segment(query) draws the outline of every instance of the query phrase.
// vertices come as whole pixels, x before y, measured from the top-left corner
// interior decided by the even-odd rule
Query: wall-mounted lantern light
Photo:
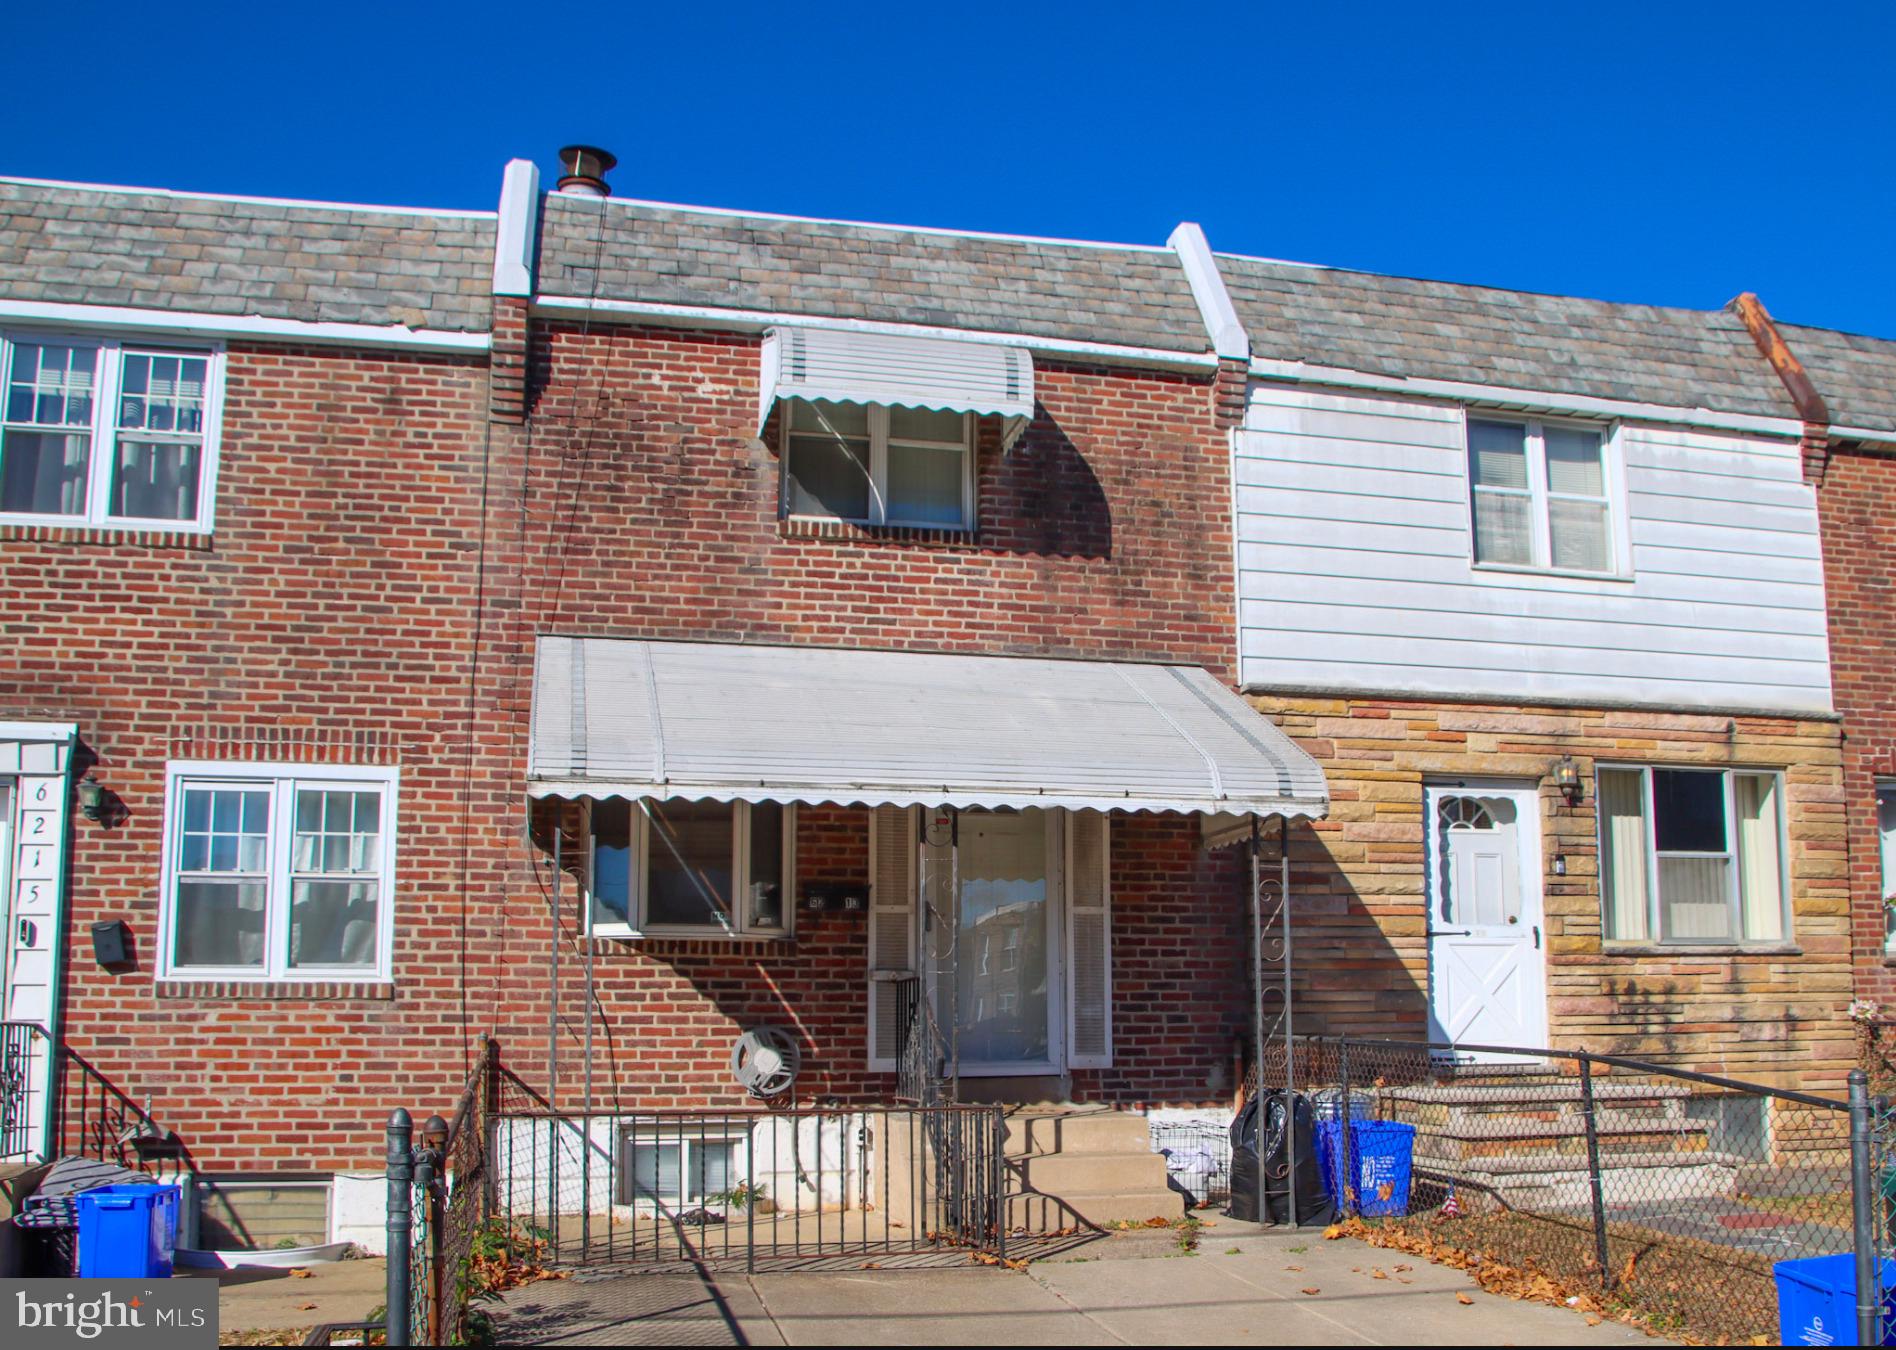
[[[1555,785],[1565,796],[1570,805],[1577,805],[1582,795],[1583,789],[1578,764],[1570,753],[1562,756],[1554,765],[1552,774]]]
[[[96,821],[102,820],[104,813],[105,791],[94,773],[88,772],[77,786],[76,792],[82,814],[89,820]]]

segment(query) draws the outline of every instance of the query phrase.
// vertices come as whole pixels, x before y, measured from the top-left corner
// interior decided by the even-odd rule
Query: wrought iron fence
[[[1432,1256],[1447,1254],[1567,1288],[1609,1310],[1634,1310],[1648,1325],[1712,1341],[1777,1334],[1776,1261],[1856,1251],[1850,1108],[1844,1101],[1607,1055],[1550,1050],[1307,1037],[1263,1062],[1264,1089],[1306,1092],[1315,1110],[1319,1170],[1343,1217],[1362,1220],[1362,1236]]]
[[[1006,1255],[1004,1133],[1000,1107],[954,1105],[726,1110],[556,1110],[507,1069],[490,1041],[450,1123],[435,1117],[416,1130],[405,1110],[392,1116],[389,1137],[389,1251],[410,1256],[389,1262],[389,1343],[455,1344],[466,1334],[470,1303],[508,1266],[609,1267],[625,1270],[741,1268],[745,1270],[919,1265],[964,1260],[972,1249]]]

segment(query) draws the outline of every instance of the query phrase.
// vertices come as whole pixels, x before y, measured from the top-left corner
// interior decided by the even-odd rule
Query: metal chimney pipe
[[[586,196],[605,197],[610,195],[610,188],[605,179],[605,174],[617,166],[616,158],[609,152],[594,146],[570,145],[559,150],[559,158],[563,173],[557,184],[558,191]]]

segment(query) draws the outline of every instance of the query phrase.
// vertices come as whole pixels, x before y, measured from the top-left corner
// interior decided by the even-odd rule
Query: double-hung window
[[[968,414],[927,409],[790,399],[783,413],[782,510],[790,517],[840,520],[861,524],[956,530],[971,529],[973,517],[972,419]]]
[[[591,852],[587,893],[588,930],[599,936],[692,936],[785,937],[792,931],[794,808],[773,803],[725,803],[677,799],[629,801],[613,799],[592,802]]]
[[[1514,421],[1472,417],[1466,421],[1475,559],[1476,563],[1583,573],[1612,574],[1619,570],[1606,434],[1596,427],[1540,420]]]
[[[389,977],[392,941],[392,893],[397,771],[391,768],[174,763],[169,770],[160,974],[169,978],[235,980],[381,980]]]
[[[1600,766],[1597,771],[1603,930],[1606,941],[1699,944],[1773,943],[1788,935],[1782,777],[1777,773],[1719,769]]]
[[[210,527],[222,356],[217,350],[96,338],[13,335],[0,336],[0,522],[73,524],[201,531]]]

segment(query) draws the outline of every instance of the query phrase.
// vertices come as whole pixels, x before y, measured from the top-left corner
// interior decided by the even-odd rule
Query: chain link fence
[[[1572,1052],[1311,1037],[1269,1047],[1261,1065],[1264,1091],[1298,1090],[1313,1104],[1319,1171],[1349,1232],[1370,1241],[1475,1268],[1483,1281],[1515,1293],[1579,1300],[1610,1314],[1631,1313],[1653,1330],[1716,1342],[1778,1335],[1776,1262],[1854,1252],[1851,1116],[1847,1102],[1612,1056]]]

